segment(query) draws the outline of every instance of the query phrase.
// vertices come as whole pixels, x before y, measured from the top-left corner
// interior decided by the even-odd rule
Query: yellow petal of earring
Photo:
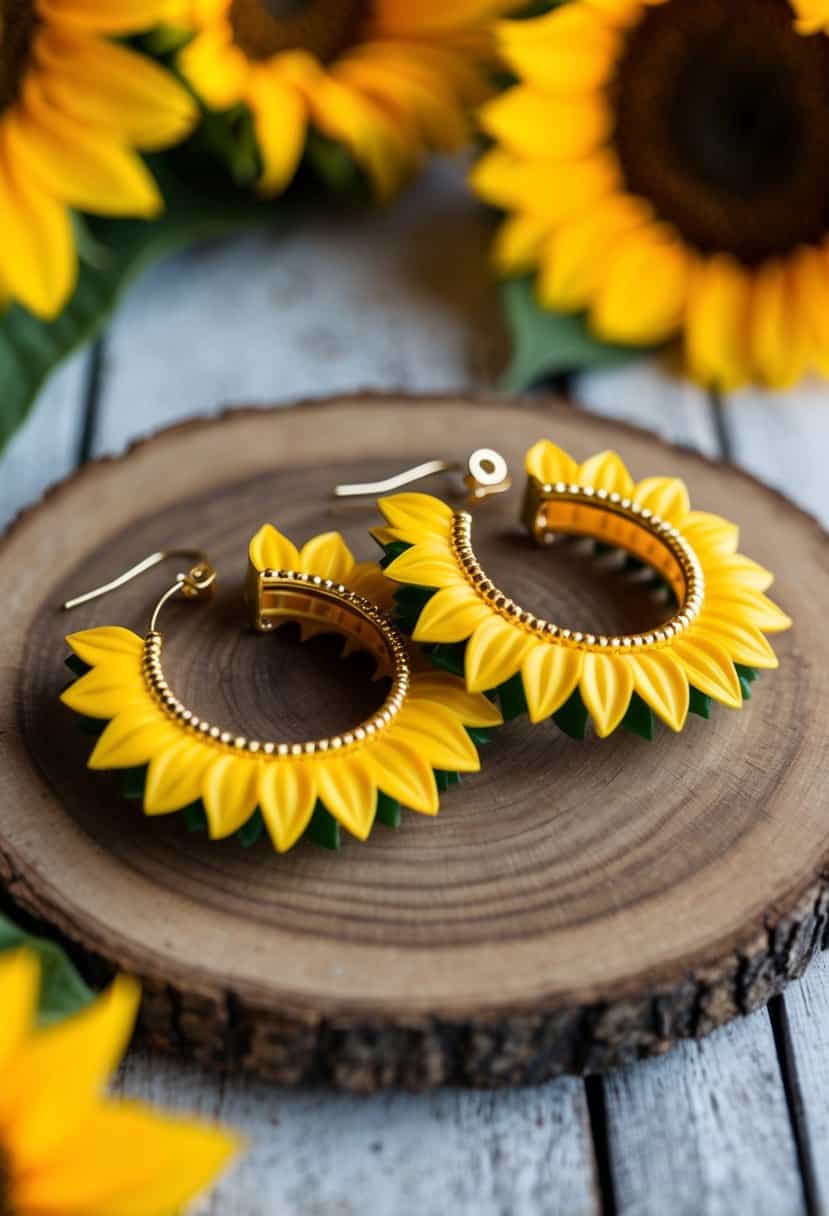
[[[352,648],[368,650],[390,685],[380,710],[340,735],[305,741],[248,738],[238,730],[210,722],[186,706],[171,688],[162,666],[163,637],[157,625],[164,605],[178,595],[197,601],[212,595],[217,574],[200,553],[183,553],[197,564],[177,577],[155,606],[145,638],[121,627],[95,628],[69,636],[70,666],[78,678],[63,694],[63,703],[94,724],[99,737],[88,763],[95,770],[126,770],[133,794],[142,798],[145,813],[152,816],[184,811],[191,828],[205,827],[214,840],[236,834],[249,845],[266,830],[279,853],[288,850],[305,834],[328,847],[338,847],[340,827],[365,841],[376,819],[396,827],[404,808],[434,816],[438,810],[440,789],[480,767],[477,746],[502,716],[485,696],[467,691],[462,680],[445,673],[417,670],[406,641],[385,613],[391,589],[376,564],[357,565],[339,533],[330,533],[309,541],[301,551],[269,525],[251,541],[247,597],[254,628],[266,633],[284,623],[299,622],[306,637],[323,631],[343,634]],[[155,554],[107,585],[65,604],[68,609],[100,597],[181,552]]]
[[[774,580],[770,573],[737,552],[738,528],[717,516],[692,510],[686,486],[678,479],[654,476],[636,484],[618,455],[603,452],[580,465],[550,441],[541,441],[528,452],[524,521],[536,543],[544,546],[561,534],[589,537],[601,545],[618,548],[651,568],[666,583],[675,605],[670,619],[651,632],[618,636],[596,634],[538,618],[499,589],[482,568],[472,547],[472,516],[426,494],[407,493],[381,499],[379,506],[387,525],[373,533],[385,550],[385,575],[402,586],[397,594],[398,616],[416,641],[432,646],[432,660],[463,673],[470,691],[496,693],[506,719],[527,710],[533,723],[552,717],[567,734],[583,738],[590,718],[597,734],[605,738],[621,725],[646,738],[653,738],[655,717],[679,732],[690,711],[709,718],[712,701],[740,709],[759,670],[775,668],[778,661],[765,635],[790,628],[791,620],[763,594]]]

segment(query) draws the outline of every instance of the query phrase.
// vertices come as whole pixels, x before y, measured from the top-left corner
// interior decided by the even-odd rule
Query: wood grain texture
[[[763,683],[747,713],[723,715],[649,747],[629,737],[581,746],[517,723],[492,746],[484,774],[464,786],[435,823],[412,818],[404,830],[332,858],[305,847],[287,859],[189,839],[175,823],[152,824],[122,805],[104,779],[81,771],[84,748],[56,705],[63,619],[50,608],[71,585],[90,581],[168,540],[193,541],[194,520],[232,587],[242,571],[247,537],[267,511],[301,538],[332,524],[322,493],[338,469],[351,481],[432,452],[445,435],[463,436],[463,450],[499,439],[512,463],[545,430],[582,456],[609,443],[623,452],[637,476],[658,470],[686,476],[696,502],[744,520],[745,549],[767,564],[787,552],[777,595],[792,606],[805,571],[820,589],[825,541],[816,526],[765,489],[686,452],[656,447],[650,436],[556,408],[445,401],[410,403],[346,401],[293,411],[241,412],[214,424],[182,426],[135,450],[126,461],[92,465],[18,525],[5,544],[0,569],[38,571],[14,587],[0,663],[17,669],[24,634],[21,722],[45,781],[34,781],[7,684],[0,720],[5,755],[0,847],[13,895],[90,950],[143,975],[147,992],[144,1020],[154,1043],[290,1082],[321,1076],[345,1087],[534,1081],[565,1070],[596,1070],[649,1054],[757,1006],[800,970],[822,934],[826,900],[817,868],[829,850],[829,834],[815,797],[826,770],[819,602],[798,605],[798,630],[781,644],[782,671]],[[229,606],[192,618],[172,640],[172,671],[190,701],[219,719],[261,710],[259,690],[235,683],[259,640],[238,634]],[[549,582],[549,555],[521,549],[513,532],[520,486],[477,534],[509,589],[536,611],[576,612],[594,578],[575,577],[566,563]],[[151,588],[134,586],[106,605],[80,611],[72,626],[115,620],[141,628]],[[218,684],[203,660],[231,639],[240,662],[222,666]],[[59,520],[83,518],[83,552],[68,549]],[[369,520],[360,511],[338,521],[357,548]],[[199,638],[201,662],[175,649]],[[154,508],[144,515],[142,494],[152,476]],[[49,824],[48,836],[36,830],[35,812]]]

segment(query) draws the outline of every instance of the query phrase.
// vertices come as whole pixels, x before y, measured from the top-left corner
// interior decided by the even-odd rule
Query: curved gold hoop
[[[576,631],[543,619],[527,611],[498,589],[482,568],[474,552],[471,539],[472,518],[468,512],[454,512],[450,539],[455,559],[476,593],[498,614],[544,640],[554,638],[577,649],[620,652],[661,647],[688,630],[701,613],[705,595],[705,575],[694,548],[675,527],[639,504],[618,494],[574,484],[545,485],[530,476],[522,516],[532,536],[539,544],[549,544],[560,534],[583,536],[624,549],[662,575],[677,597],[678,609],[666,623],[652,631],[614,636]]]
[[[256,573],[256,595],[252,602],[255,628],[266,633],[282,622],[304,620],[318,625],[323,622],[336,631],[352,638],[375,656],[382,670],[388,670],[392,679],[391,689],[379,710],[351,731],[321,739],[292,743],[251,740],[213,724],[194,713],[174,693],[164,675],[161,659],[163,635],[152,629],[144,640],[143,672],[151,693],[167,715],[185,726],[195,734],[235,750],[276,757],[311,755],[322,752],[345,750],[361,745],[383,734],[403,708],[410,687],[411,673],[404,638],[383,613],[369,601],[338,583],[305,573],[267,570]]]

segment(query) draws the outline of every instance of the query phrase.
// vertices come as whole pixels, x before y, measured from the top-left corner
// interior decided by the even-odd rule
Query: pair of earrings
[[[652,737],[654,716],[679,732],[691,711],[708,718],[712,700],[740,709],[759,670],[778,666],[765,634],[787,629],[792,622],[764,595],[774,576],[738,552],[738,528],[718,516],[692,510],[686,486],[676,478],[652,477],[635,484],[619,456],[603,452],[580,465],[550,441],[540,441],[527,453],[523,520],[534,540],[542,545],[565,533],[624,551],[662,576],[675,602],[670,620],[651,632],[614,636],[581,632],[541,619],[498,590],[473,552],[471,515],[427,494],[410,491],[383,496],[377,502],[385,523],[371,533],[385,551],[381,565],[357,564],[337,532],[310,540],[301,551],[269,524],[251,540],[246,595],[254,628],[264,633],[292,620],[309,632],[335,631],[372,655],[391,685],[382,707],[366,721],[344,734],[306,742],[252,740],[201,718],[180,701],[164,676],[159,615],[174,595],[202,601],[215,590],[216,573],[201,553],[156,553],[111,583],[65,605],[68,609],[112,591],[173,555],[195,563],[160,597],[144,639],[122,627],[97,628],[68,637],[76,680],[62,695],[67,706],[104,726],[88,764],[93,769],[126,769],[138,776],[147,815],[186,811],[191,827],[204,823],[213,839],[237,833],[248,842],[267,830],[277,851],[289,850],[306,832],[322,843],[337,844],[339,826],[365,841],[376,818],[395,827],[403,808],[435,815],[443,788],[480,766],[478,748],[493,727],[525,710],[534,724],[551,717],[568,733],[583,736],[589,717],[601,738],[623,725]],[[472,502],[510,487],[507,465],[497,453],[483,449],[472,456],[466,481]],[[339,498],[392,491],[451,466],[432,461],[382,484],[338,487]]]

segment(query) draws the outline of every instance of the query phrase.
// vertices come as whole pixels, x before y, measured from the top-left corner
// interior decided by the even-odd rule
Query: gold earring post
[[[155,632],[157,621],[161,610],[168,601],[179,592],[189,599],[205,598],[213,593],[216,583],[216,571],[202,551],[197,549],[173,549],[155,552],[109,582],[64,602],[61,609],[69,611],[103,597],[119,589],[164,562],[176,558],[183,558],[196,563],[186,572],[179,572],[173,585],[161,596],[152,613],[150,631]]]
[[[492,449],[483,448],[475,451],[469,458],[463,480],[469,494],[469,500],[474,503],[492,495],[505,492],[511,488],[512,482],[506,461],[502,455]],[[358,498],[390,494],[434,475],[450,472],[462,472],[464,467],[460,462],[433,460],[412,467],[386,479],[370,482],[338,485],[334,488],[333,497],[337,499]]]

